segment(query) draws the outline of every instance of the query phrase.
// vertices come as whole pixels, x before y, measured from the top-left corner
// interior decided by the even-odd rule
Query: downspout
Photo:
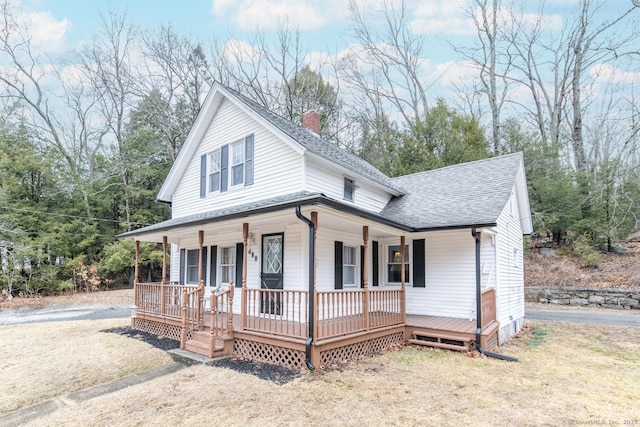
[[[311,362],[311,348],[314,338],[314,332],[313,328],[314,322],[314,308],[315,306],[314,295],[315,247],[314,241],[315,227],[314,223],[306,217],[302,215],[300,206],[297,206],[295,211],[298,218],[309,226],[309,273],[308,286],[309,290],[308,319],[308,337],[305,344],[305,364],[309,370],[314,371],[315,367]]]
[[[476,321],[477,325],[476,330],[476,348],[481,354],[507,361],[517,362],[519,360],[513,357],[499,354],[488,351],[481,348],[482,320],[481,286],[481,273],[480,250],[480,239],[477,233],[476,227],[472,227],[471,233],[475,241],[475,260],[476,282]]]

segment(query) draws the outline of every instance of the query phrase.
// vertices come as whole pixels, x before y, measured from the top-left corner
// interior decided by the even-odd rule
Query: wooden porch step
[[[432,331],[428,332],[424,331],[413,331],[409,343],[419,345],[428,346],[447,349],[468,352],[472,346],[471,342],[473,341],[470,337],[463,335],[458,335],[446,334]]]

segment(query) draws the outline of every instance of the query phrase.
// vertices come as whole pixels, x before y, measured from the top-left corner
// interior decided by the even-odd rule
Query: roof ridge
[[[397,180],[401,178],[409,177],[417,175],[424,174],[432,173],[438,171],[444,171],[450,169],[466,166],[472,165],[476,165],[480,163],[498,160],[516,156],[522,158],[524,154],[520,151],[511,153],[498,156],[481,159],[477,160],[458,163],[424,171],[403,175],[391,178],[391,180]]]

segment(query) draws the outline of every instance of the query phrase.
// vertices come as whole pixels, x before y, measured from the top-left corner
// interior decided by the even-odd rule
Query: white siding
[[[475,244],[470,230],[464,230],[433,232],[425,235],[426,243],[426,288],[419,288],[407,287],[407,314],[413,314],[439,316],[467,319],[475,319]],[[411,246],[411,239],[406,241]],[[414,238],[422,238],[417,236],[410,236]]]
[[[172,205],[172,214],[174,218],[245,203],[270,197],[292,193],[302,190],[303,177],[302,156],[293,149],[236,107],[231,101],[223,100],[208,129],[179,183],[173,196]],[[246,187],[229,189],[229,191],[212,193],[205,198],[200,198],[200,163],[201,155],[211,152],[226,144],[240,140],[251,133],[255,134],[254,169],[254,184]]]
[[[312,161],[307,160],[307,165],[306,190],[311,192],[322,193],[331,198],[342,201],[344,198],[344,179],[346,175],[340,173],[329,169]],[[376,188],[372,185],[362,181],[353,176],[349,176],[355,179],[356,189],[353,203],[359,208],[378,213],[384,208],[390,199],[390,195],[384,191]],[[350,203],[346,200],[345,203]]]
[[[481,262],[481,284],[482,290],[496,287],[496,279],[497,275],[496,266],[495,235],[493,235],[488,231],[481,231],[481,252],[480,256]]]
[[[500,341],[503,342],[516,333],[522,324],[524,316],[524,288],[523,265],[523,238],[517,201],[514,188],[510,199],[498,219],[498,232],[496,236],[497,264],[497,312],[498,320],[501,324]]]
[[[356,247],[356,259],[357,263],[356,274],[356,287],[348,287],[343,289],[356,289],[360,287],[361,280],[360,275],[360,246],[363,246],[362,234],[333,230],[322,226],[318,231],[316,245],[316,264],[317,268],[316,273],[316,284],[317,290],[322,291],[333,290],[335,286],[335,241],[341,241],[344,246]],[[369,252],[371,252],[371,243],[369,243]],[[371,265],[371,258],[369,255],[369,265]]]
[[[247,288],[260,288],[260,278],[262,258],[262,234],[284,233],[284,257],[283,261],[284,271],[284,289],[307,289],[306,275],[303,278],[303,270],[307,271],[305,267],[307,248],[305,247],[301,251],[301,230],[303,225],[306,231],[306,225],[295,223],[288,225],[282,223],[273,225],[268,228],[250,228],[250,232],[254,234],[254,240],[249,242],[243,255],[247,266]],[[180,265],[180,249],[198,249],[197,232],[193,236],[181,239],[179,245],[172,244],[171,269],[171,281],[178,281]],[[209,247],[214,245],[218,247],[218,260],[223,247],[231,247],[242,241],[241,233],[233,233],[229,232],[212,236],[205,235],[204,246]],[[217,282],[212,287],[206,286],[206,293],[207,301],[214,286],[221,284],[220,266],[218,261],[217,267]],[[234,312],[240,313],[241,301],[241,295],[237,287],[234,302]],[[207,278],[211,278],[210,263],[211,252],[208,250],[206,266],[206,272]],[[257,260],[250,257],[247,252],[250,248],[257,256]],[[304,251],[305,256],[304,261],[301,256]]]

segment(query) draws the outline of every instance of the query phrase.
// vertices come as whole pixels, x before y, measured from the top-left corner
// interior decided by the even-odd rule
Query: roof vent
[[[320,114],[315,109],[311,109],[302,114],[302,127],[310,130],[315,133],[319,135],[320,133]]]

